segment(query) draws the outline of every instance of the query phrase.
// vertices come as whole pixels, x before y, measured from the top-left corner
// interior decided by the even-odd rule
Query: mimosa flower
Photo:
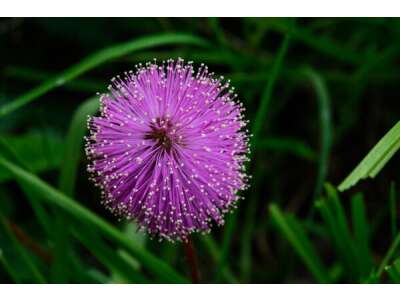
[[[160,65],[155,62],[137,66],[137,72],[127,72],[123,78],[114,78],[109,88],[110,94],[101,94],[101,116],[89,118],[90,135],[87,139],[86,152],[91,162],[88,168],[93,180],[102,190],[103,202],[111,211],[120,216],[136,220],[141,228],[146,229],[151,235],[172,240],[184,240],[191,232],[209,232],[213,222],[222,225],[224,214],[231,210],[240,198],[238,192],[247,188],[248,177],[243,166],[247,159],[249,137],[245,127],[247,123],[243,117],[244,108],[236,99],[233,88],[222,78],[215,78],[203,64],[196,73],[191,63],[179,60],[169,60]]]

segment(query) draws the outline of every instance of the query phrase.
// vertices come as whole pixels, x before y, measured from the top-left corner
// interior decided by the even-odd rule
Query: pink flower
[[[159,66],[155,63],[148,63],[145,67],[139,65],[136,73],[126,73],[124,78],[114,78],[109,88],[111,95],[105,94],[101,96],[101,116],[89,118],[90,135],[87,139],[86,152],[91,162],[88,168],[93,180],[102,190],[104,204],[117,215],[136,220],[142,229],[146,229],[152,235],[171,240],[185,240],[188,234],[195,232],[209,232],[213,221],[222,225],[224,214],[232,209],[239,198],[238,191],[247,188],[248,177],[244,170],[244,164],[248,159],[248,133],[244,128],[248,122],[243,119],[243,105],[235,101],[236,96],[229,87],[229,82],[222,82],[223,77],[216,79],[208,72],[208,68],[202,64],[196,74],[191,63],[185,63],[181,58],[176,61],[170,60]]]

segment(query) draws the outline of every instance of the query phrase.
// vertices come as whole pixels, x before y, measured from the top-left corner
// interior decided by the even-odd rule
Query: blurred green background
[[[400,19],[368,18],[363,19],[329,18],[203,18],[87,18],[37,18],[15,19],[7,18],[0,21],[0,283],[38,283],[157,283],[190,282],[190,274],[181,243],[159,242],[137,232],[135,224],[118,221],[99,204],[99,192],[89,182],[83,150],[83,137],[86,133],[86,115],[95,113],[98,105],[95,93],[105,91],[111,77],[133,69],[136,63],[179,57],[208,65],[211,70],[230,79],[246,109],[252,134],[251,188],[244,193],[245,198],[223,228],[214,228],[210,235],[193,235],[202,283],[315,283],[400,282],[398,215],[397,202],[400,158],[396,155],[375,179],[365,181],[344,193],[338,193],[335,188],[385,133],[399,120],[400,48]]]

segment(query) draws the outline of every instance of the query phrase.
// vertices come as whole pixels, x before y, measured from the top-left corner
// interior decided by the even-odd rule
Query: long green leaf
[[[315,151],[305,143],[299,139],[294,138],[280,137],[269,137],[265,139],[254,140],[254,147],[257,151],[266,150],[273,150],[286,153],[292,154],[301,158],[303,158],[309,161],[314,161],[316,157]]]
[[[394,239],[387,252],[378,269],[375,275],[378,279],[381,276],[385,268],[389,263],[389,262],[398,250],[400,246],[400,233],[398,233],[398,234],[395,239]]]
[[[297,26],[293,30],[290,26],[279,20],[271,23],[271,29],[275,30],[282,33],[287,33],[288,31],[292,31],[292,35],[294,40],[301,42],[309,47],[314,49],[321,53],[334,58],[343,62],[353,64],[358,64],[364,61],[365,55],[360,55],[359,51],[356,51],[350,48],[345,47],[340,43],[330,38],[326,37],[320,36],[314,33],[306,28]]]
[[[394,239],[397,233],[397,208],[396,201],[396,186],[394,181],[392,181],[390,185],[390,192],[389,201],[390,209],[391,223],[391,227],[392,239]]]
[[[272,96],[276,81],[281,70],[285,56],[289,48],[290,34],[287,34],[284,38],[276,57],[272,69],[267,85],[261,97],[260,104],[258,108],[256,116],[251,131],[253,135],[253,141],[258,139],[263,128],[267,112],[268,112]]]
[[[393,282],[394,283],[399,284],[400,282],[400,258],[398,258],[392,263],[394,264],[389,265],[384,268],[385,270],[389,275],[389,276]]]
[[[325,180],[328,169],[328,163],[329,157],[332,141],[332,130],[331,117],[330,100],[328,89],[324,80],[321,75],[312,69],[308,68],[304,70],[304,74],[311,82],[315,91],[317,98],[319,106],[319,119],[321,131],[320,132],[320,140],[321,146],[319,158],[319,166],[317,178],[314,193],[314,199],[319,197]]]
[[[396,269],[394,266],[387,266],[386,265],[385,270],[389,275],[389,276],[393,282],[394,283],[400,283],[400,274]]]
[[[99,101],[97,97],[95,98],[90,98],[81,104],[74,114],[65,140],[65,146],[64,159],[60,171],[60,180],[59,185],[62,192],[70,196],[73,196],[74,192],[77,170],[81,157],[83,141],[83,137],[87,129],[86,126],[87,116],[92,115],[99,109]]]
[[[140,274],[137,271],[132,265],[130,261],[126,260],[117,253],[105,245],[106,244],[93,234],[87,235],[85,234],[85,230],[78,229],[76,228],[72,228],[72,232],[75,237],[90,251],[96,256],[98,260],[104,264],[108,269],[116,273],[121,276],[125,279],[127,283],[148,283],[148,281]]]
[[[282,233],[286,238],[303,261],[310,271],[314,276],[320,283],[325,283],[329,282],[329,278],[324,269],[321,262],[319,261],[319,257],[312,246],[311,242],[310,242],[299,223],[295,223],[293,220],[289,221],[281,211],[277,205],[271,204],[269,208],[272,218],[275,222]]]
[[[60,166],[62,159],[63,147],[62,138],[48,131],[32,131],[30,132],[18,135],[4,135],[0,138],[3,144],[7,144],[8,152],[14,152],[13,157],[18,156],[19,160],[19,163],[21,163],[34,173],[40,173],[52,170]],[[3,168],[0,168],[0,182],[11,179],[11,175],[6,173]]]
[[[291,36],[290,33],[285,36],[281,44],[272,67],[271,75],[263,92],[255,119],[252,128],[253,140],[258,140],[260,136],[265,123],[266,116],[269,110],[271,100],[274,88],[275,88],[276,82],[282,68],[285,56],[288,50]],[[257,208],[257,196],[258,191],[253,191],[253,196],[247,204],[245,215],[245,222],[243,228],[241,248],[241,270],[245,278],[250,274],[251,262],[252,240],[255,223],[255,215]]]
[[[67,274],[69,274],[68,269],[70,264],[64,264],[68,257],[69,244],[66,237],[68,232],[65,229],[66,225],[63,221],[65,218],[64,213],[59,213],[56,210],[57,215],[54,219],[50,219],[50,215],[48,214],[39,200],[40,194],[33,190],[30,186],[18,179],[16,179],[31,205],[40,223],[45,230],[53,239],[52,241],[54,245],[53,252],[53,260],[51,266],[52,282],[68,282]],[[56,151],[55,143],[45,143],[53,146],[45,149],[42,142],[42,134],[38,134],[34,133],[26,136],[19,142],[20,146],[16,147],[17,143],[13,142],[16,149],[25,149],[17,152],[13,151],[9,144],[10,139],[0,139],[0,151],[18,164],[30,171],[34,168],[32,163],[34,156],[29,161],[29,154],[24,156],[20,154],[27,153],[26,144],[30,145],[29,149],[39,148],[37,155],[39,161],[44,161],[47,165],[49,160],[54,162],[53,155]],[[44,134],[43,138],[52,141],[51,137]],[[57,147],[62,148],[61,138]],[[59,153],[57,160],[59,165],[61,161]],[[46,158],[45,154],[49,155]]]
[[[83,139],[84,134],[86,130],[86,124],[87,116],[95,113],[99,106],[99,102],[96,96],[83,102],[78,108],[74,114],[65,139],[64,158],[60,170],[59,185],[60,191],[69,196],[73,197],[78,166],[81,158]],[[70,221],[61,209],[56,209],[57,218],[54,223],[54,228],[53,232],[54,240],[54,257],[52,267],[52,273],[54,282],[64,282],[68,281],[69,269],[70,264],[65,264],[65,260],[66,258],[64,254],[67,251],[72,251],[69,239],[69,232],[64,229],[68,226],[68,222]]]
[[[51,226],[49,217],[42,204],[36,200],[41,196],[34,191],[27,185],[17,179],[17,181],[27,198],[30,203],[35,214],[40,224],[48,234]],[[30,166],[23,160],[20,157],[19,153],[16,153],[13,148],[9,145],[8,140],[0,137],[0,153],[5,157],[14,162],[18,165],[28,170],[28,171],[32,171]]]
[[[199,38],[192,35],[167,33],[169,34],[166,34],[136,38],[130,41],[112,46],[95,53],[85,58],[76,64],[70,67],[58,75],[44,82],[35,88],[24,94],[4,105],[0,109],[0,117],[12,112],[31,102],[55,88],[62,85],[71,80],[96,67],[106,62],[127,54],[136,51],[158,46],[172,44],[189,44],[205,46],[207,42]]]
[[[42,274],[28,251],[20,243],[12,232],[4,217],[0,211],[0,224],[3,228],[5,234],[11,242],[15,250],[19,255],[21,259],[26,265],[27,267],[30,271],[35,281],[35,283],[46,283],[46,280]]]
[[[347,79],[351,86],[350,92],[346,99],[346,105],[341,106],[343,107],[338,112],[338,125],[335,129],[335,136],[337,140],[340,140],[347,130],[356,124],[356,122],[360,119],[360,115],[362,110],[358,109],[359,104],[363,99],[363,94],[369,86],[369,83],[376,82],[380,80],[371,76],[372,75],[376,75],[378,70],[383,70],[386,75],[390,73],[388,69],[389,65],[395,65],[393,62],[397,57],[400,45],[398,43],[394,43],[381,51],[372,55],[357,68],[350,78]],[[385,83],[388,82],[386,78]]]
[[[85,222],[100,230],[104,235],[118,243],[127,250],[129,251],[150,271],[166,282],[176,282],[180,283],[187,282],[187,280],[170,267],[168,264],[146,251],[137,246],[117,229],[116,228],[69,197],[55,189],[34,175],[24,170],[0,156],[0,165],[4,167],[12,173],[17,178],[28,184],[37,191],[43,193],[43,200],[45,200],[49,203],[57,206],[68,212],[78,220]]]
[[[62,192],[69,196],[74,196],[74,191],[78,166],[81,159],[83,142],[83,137],[87,129],[87,116],[92,115],[99,109],[99,103],[98,96],[84,101],[78,108],[74,114],[66,137],[64,160],[60,170],[60,179],[59,184],[61,192]],[[98,245],[94,247],[88,245],[81,241],[88,249],[92,250],[94,254],[108,266],[110,265],[110,261],[104,253],[108,249],[104,249]],[[68,238],[64,230],[58,233],[58,237],[63,237],[58,248],[65,246],[65,240]],[[124,274],[131,274],[135,270],[131,270],[128,273],[123,270],[119,270],[115,265],[113,269],[119,276],[123,276]],[[66,222],[69,220],[65,220],[58,225],[61,229],[67,225]],[[59,255],[60,265],[62,267],[62,249],[60,249],[61,255]],[[90,235],[87,232],[80,232],[80,234]],[[138,278],[138,276],[132,278]]]
[[[209,253],[213,259],[213,260],[218,261],[219,257],[220,250],[217,244],[211,235],[205,235],[200,238],[200,239],[206,249]],[[238,283],[238,280],[232,272],[228,264],[227,266],[226,264],[225,269],[222,273],[222,276],[226,279],[228,283]]]
[[[5,257],[3,252],[1,248],[0,249],[0,263],[3,267],[6,272],[7,273],[8,273],[13,283],[21,283],[21,280],[19,274],[18,274],[7,260]]]
[[[215,282],[219,282],[221,278],[226,263],[228,259],[229,253],[229,249],[231,245],[232,239],[234,234],[234,230],[237,222],[237,218],[238,212],[234,210],[233,214],[232,214],[228,216],[228,220],[225,225],[224,229],[224,233],[220,252],[219,259],[217,263],[216,272],[214,280]]]
[[[325,185],[327,197],[317,201],[317,206],[320,210],[325,223],[329,228],[338,254],[347,270],[346,275],[355,280],[360,279],[362,260],[351,233],[349,227],[344,209],[341,203],[337,192],[333,186],[329,184]]]
[[[47,80],[50,78],[55,77],[55,74],[44,70],[33,68],[17,66],[8,66],[1,72],[5,77],[18,79],[27,81],[38,82],[42,82]],[[70,81],[65,83],[64,88],[69,90],[83,92],[87,92],[91,93],[96,92],[103,88],[104,90],[104,85],[101,81],[97,81],[92,79],[79,78],[79,80]],[[156,55],[152,57],[157,57]]]
[[[367,219],[366,210],[364,200],[362,194],[359,193],[352,197],[351,201],[352,205],[352,218],[354,234],[357,250],[358,256],[360,257],[362,274],[364,276],[368,275],[372,266],[372,257],[370,252],[369,241],[369,225]]]
[[[396,124],[372,149],[367,155],[357,166],[345,179],[338,187],[339,191],[343,191],[353,186],[362,179],[368,178],[374,178],[400,147],[400,121],[396,123]]]

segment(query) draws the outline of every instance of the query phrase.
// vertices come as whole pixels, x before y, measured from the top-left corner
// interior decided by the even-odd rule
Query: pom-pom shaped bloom
[[[240,197],[237,193],[247,187],[248,177],[245,173],[244,163],[247,159],[248,145],[248,137],[242,113],[244,109],[235,99],[234,90],[221,78],[216,79],[203,63],[196,73],[191,63],[180,60],[169,60],[159,65],[155,61],[144,66],[138,64],[136,72],[126,72],[124,77],[113,78],[109,89],[110,93],[101,95],[101,116],[89,118],[90,136],[86,138],[86,153],[91,162],[88,168],[93,180],[102,190],[103,202],[110,210],[120,216],[136,220],[141,229],[146,229],[152,235],[171,240],[185,240],[188,234],[198,231],[208,232],[213,222],[223,225],[223,215],[234,207],[236,202]]]

